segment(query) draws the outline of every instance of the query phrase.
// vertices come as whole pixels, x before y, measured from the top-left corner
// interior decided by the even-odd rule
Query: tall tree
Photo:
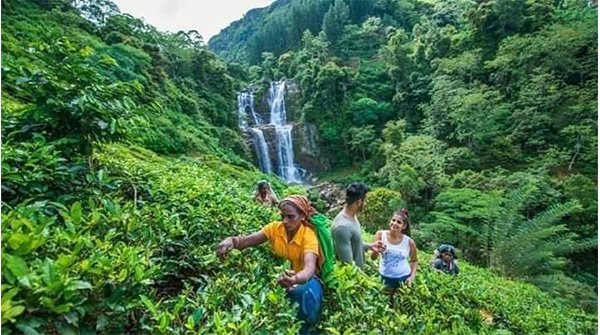
[[[343,0],[336,0],[331,6],[324,16],[323,20],[322,29],[325,33],[329,42],[334,45],[335,45],[340,38],[343,32],[345,23],[348,21],[349,15],[349,9]]]

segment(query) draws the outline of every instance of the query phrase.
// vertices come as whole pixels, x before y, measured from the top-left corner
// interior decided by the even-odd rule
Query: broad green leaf
[[[57,280],[58,276],[54,262],[49,259],[46,259],[43,264],[42,268],[42,272],[43,276],[42,277],[44,281],[47,285],[51,285],[52,284]]]
[[[5,320],[14,320],[14,319],[25,311],[25,306],[21,305],[14,305],[16,306],[11,306],[6,309],[2,308],[2,319]]]
[[[8,240],[8,242],[9,246],[13,249],[17,249],[23,245],[31,240],[31,236],[19,233],[14,233],[12,234],[11,234]]]
[[[17,323],[16,327],[21,331],[22,331],[24,335],[42,335],[38,331],[29,325],[22,323]]]
[[[5,254],[6,265],[9,270],[17,277],[22,277],[27,275],[28,273],[28,268],[25,261],[21,258],[17,256],[13,256],[8,254]]]
[[[67,290],[78,290],[91,289],[93,288],[91,284],[89,282],[85,281],[76,280],[68,286]]]
[[[157,311],[153,301],[148,298],[148,297],[144,295],[140,295],[140,299],[144,306],[150,310],[153,315],[155,315]]]
[[[78,224],[81,220],[82,216],[82,207],[80,202],[78,201],[72,204],[70,211],[70,217],[74,224]]]
[[[128,270],[124,268],[124,269],[121,270],[118,275],[118,279],[116,279],[120,282],[122,282],[126,280],[128,275]]]

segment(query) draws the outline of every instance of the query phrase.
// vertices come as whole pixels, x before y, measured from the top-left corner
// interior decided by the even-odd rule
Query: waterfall
[[[246,112],[245,108],[246,104],[246,93],[239,93],[237,98],[238,104],[238,119],[239,117],[238,124],[239,128],[244,129],[247,127]]]
[[[258,114],[254,111],[254,95],[250,92],[240,92],[238,95],[238,115],[239,119],[238,124],[241,129],[248,129],[248,124],[247,119],[249,115],[252,119],[254,125],[249,128],[252,134],[255,149],[261,171],[268,174],[273,172],[267,143],[263,131],[260,127],[262,124],[262,120]]]
[[[289,182],[296,182],[300,181],[299,172],[294,163],[294,158],[292,136],[293,124],[286,124],[286,113],[284,96],[285,90],[285,80],[277,82],[272,82],[268,92],[268,101],[270,108],[270,124],[275,126],[276,142],[276,148],[279,166],[279,175]]]
[[[250,130],[258,160],[260,169],[265,173],[271,173],[275,171],[279,176],[289,182],[300,182],[306,174],[305,170],[294,166],[294,158],[292,134],[293,124],[286,124],[287,120],[284,96],[285,94],[285,80],[277,82],[272,82],[268,91],[267,101],[270,108],[270,119],[267,125],[260,116],[254,109],[254,95],[250,92],[242,92],[238,93],[238,104],[239,128],[245,130]],[[277,157],[277,164],[276,168],[273,167],[270,155],[269,144],[274,147]],[[267,135],[271,134],[274,129],[274,138],[267,142],[264,131],[271,130]]]
[[[267,144],[262,130],[258,128],[253,127],[249,129],[251,129],[254,141],[256,151],[259,162],[260,169],[266,174],[272,173],[272,168]]]
[[[268,103],[270,107],[271,114],[270,115],[270,125],[277,125],[281,126],[285,124],[286,120],[286,113],[284,96],[285,90],[285,83],[283,80],[279,82],[272,82],[268,92]]]
[[[245,128],[248,126],[247,117],[251,116],[255,126],[263,124],[259,115],[257,115],[254,109],[254,94],[247,92],[242,92],[238,94],[238,112],[239,120],[238,124],[240,128]]]
[[[291,130],[292,132],[292,125],[286,125],[282,126],[277,126],[276,131],[276,137],[278,160],[280,164],[279,167],[279,175],[285,179],[289,181],[297,181],[296,169],[294,165],[294,156],[293,152]]]

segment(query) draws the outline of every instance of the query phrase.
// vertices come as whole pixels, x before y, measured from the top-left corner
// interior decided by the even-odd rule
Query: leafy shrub
[[[363,211],[360,215],[360,220],[361,224],[366,231],[373,233],[382,229],[387,229],[389,221],[394,211],[401,208],[403,204],[403,201],[399,192],[384,188],[376,188],[367,194],[367,202]]]
[[[234,333],[296,333],[301,324],[295,319],[295,308],[274,281],[283,268],[265,246],[234,253],[221,264],[213,253],[216,243],[226,236],[254,232],[278,216],[271,208],[255,204],[247,194],[262,175],[206,158],[180,160],[163,158],[141,148],[128,149],[120,145],[102,145],[96,150],[95,160],[106,176],[98,176],[98,180],[108,180],[117,188],[99,188],[93,199],[84,199],[69,206],[48,202],[19,206],[3,213],[2,236],[3,332],[79,332],[184,334],[189,333],[215,334]],[[369,260],[364,273],[354,267],[340,266],[336,271],[339,283],[327,293],[320,327],[327,333],[387,333],[391,329],[406,329],[410,332],[428,334],[455,333],[491,333],[502,330],[518,333],[591,333],[596,326],[596,317],[568,308],[529,285],[507,280],[462,262],[460,276],[454,277],[439,274],[427,267],[428,255],[420,254],[421,266],[415,285],[402,290],[397,298],[397,309],[387,308],[387,298],[382,294],[375,263]],[[486,323],[481,317],[482,310],[491,315],[492,323]],[[393,195],[388,189],[374,194]]]
[[[70,184],[73,178],[73,164],[69,163],[57,149],[55,145],[47,143],[42,136],[35,134],[34,141],[11,144],[4,143],[3,147],[2,168],[2,198],[5,203],[15,205],[27,199],[37,199],[42,198],[51,199],[68,192],[74,186]]]

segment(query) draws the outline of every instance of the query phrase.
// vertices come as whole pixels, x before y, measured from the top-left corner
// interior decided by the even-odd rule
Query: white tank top
[[[410,246],[409,242],[411,239],[405,234],[400,244],[393,244],[389,243],[387,237],[388,231],[382,231],[382,240],[386,247],[386,250],[382,253],[379,265],[379,271],[381,275],[391,278],[399,278],[410,274],[411,271],[409,263],[410,253]]]

